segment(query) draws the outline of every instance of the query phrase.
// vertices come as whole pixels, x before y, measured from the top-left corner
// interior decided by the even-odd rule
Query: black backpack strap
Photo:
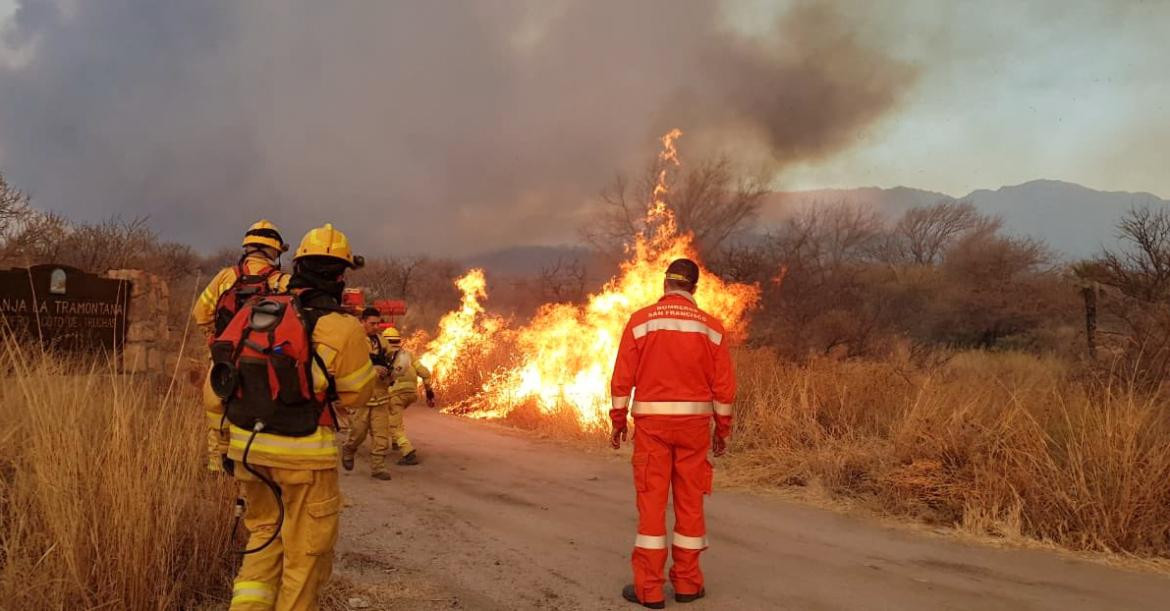
[[[305,323],[306,341],[311,353],[312,362],[316,363],[321,370],[327,381],[326,400],[329,410],[333,410],[332,403],[339,398],[336,388],[336,381],[317,351],[312,339],[316,325],[320,317],[333,312],[345,312],[340,307],[334,308],[327,306],[308,306],[304,305],[299,295],[293,294],[292,303],[300,314]],[[309,373],[311,381],[311,365]],[[336,416],[333,420],[336,424]]]

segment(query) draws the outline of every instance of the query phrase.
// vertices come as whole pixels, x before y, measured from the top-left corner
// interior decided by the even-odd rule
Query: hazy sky
[[[655,150],[655,137],[671,126],[684,129],[683,161],[720,151],[773,168],[777,189],[905,185],[957,194],[1040,178],[1064,179],[1100,189],[1146,191],[1170,198],[1170,42],[1170,2],[767,2],[526,0],[482,2],[161,2],[157,0],[0,0],[0,172],[33,194],[35,204],[81,218],[148,215],[164,236],[209,248],[233,243],[247,222],[268,215],[294,239],[308,226],[329,220],[350,231],[368,253],[415,251],[460,255],[508,245],[571,241],[594,195],[619,171],[636,171]]]

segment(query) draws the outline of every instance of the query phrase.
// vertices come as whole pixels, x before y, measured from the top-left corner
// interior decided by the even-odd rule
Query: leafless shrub
[[[692,233],[701,254],[712,255],[733,236],[742,231],[756,214],[768,190],[763,175],[744,174],[726,157],[718,157],[691,167],[685,167],[664,197],[666,203],[674,211],[680,231]],[[582,233],[587,242],[601,252],[619,254],[642,229],[647,207],[657,180],[659,168],[653,165],[632,183],[621,175],[601,193],[599,206]]]
[[[1110,336],[1120,363],[1111,368],[1152,388],[1163,388],[1170,373],[1170,211],[1139,208],[1130,212],[1119,224],[1119,235],[1127,247],[1120,250],[1106,250],[1093,260],[1082,262],[1073,271],[1082,281],[1089,283],[1089,290],[1101,290],[1100,308],[1111,328]]]
[[[542,266],[538,275],[538,280],[541,292],[545,302],[565,303],[578,301],[584,297],[587,277],[585,265],[579,260],[565,257],[558,257],[555,262]]]
[[[1000,219],[983,215],[970,202],[941,202],[933,205],[914,208],[908,211],[896,222],[885,241],[883,254],[888,261],[924,265],[934,265],[940,263],[945,253],[965,236],[976,233],[993,234],[1001,229],[1003,223]]]

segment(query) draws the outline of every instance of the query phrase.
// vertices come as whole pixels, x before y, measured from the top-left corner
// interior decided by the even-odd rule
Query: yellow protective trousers
[[[412,445],[405,432],[404,415],[406,408],[416,401],[418,394],[414,392],[391,395],[389,403],[389,436],[398,447],[400,453],[404,457],[414,450]]]
[[[275,481],[281,488],[285,511],[283,526],[274,543],[258,553],[245,555],[234,585],[230,609],[234,611],[298,611],[318,609],[318,592],[330,577],[339,524],[340,494],[337,470],[294,470],[253,465],[254,469]],[[244,523],[250,534],[248,548],[255,548],[267,541],[277,527],[278,508],[271,489],[237,463],[235,470],[246,504]]]
[[[352,457],[368,435],[372,438],[370,455],[371,473],[386,471],[385,455],[389,452],[392,421],[389,404],[384,403],[380,405],[366,405],[355,410],[350,423],[350,430],[343,451],[343,456]]]

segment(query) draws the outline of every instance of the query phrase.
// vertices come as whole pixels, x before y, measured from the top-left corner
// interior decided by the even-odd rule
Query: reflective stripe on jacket
[[[629,411],[635,416],[677,416],[714,415],[717,433],[722,437],[729,435],[736,384],[725,331],[720,321],[698,308],[691,294],[673,290],[654,304],[633,313],[623,332],[611,382],[612,409],[611,417],[616,424],[623,424]]]

